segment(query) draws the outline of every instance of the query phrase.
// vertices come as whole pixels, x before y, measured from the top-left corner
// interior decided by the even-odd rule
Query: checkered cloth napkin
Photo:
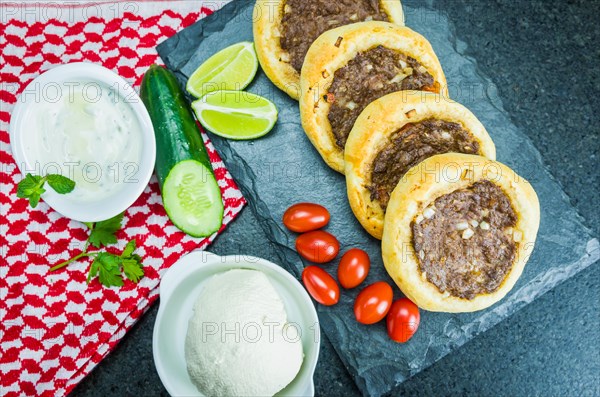
[[[118,234],[120,250],[133,237],[138,243],[138,253],[142,256],[146,275],[138,285],[128,281],[121,288],[105,288],[95,279],[88,286],[86,279],[89,262],[83,261],[56,272],[48,272],[51,266],[80,252],[88,233],[84,225],[61,216],[42,202],[36,209],[29,208],[28,200],[16,198],[16,186],[22,177],[11,154],[8,130],[11,112],[19,94],[32,79],[56,65],[78,61],[94,62],[113,70],[137,87],[148,65],[160,61],[155,50],[158,43],[218,8],[222,4],[196,1],[83,3],[72,1],[59,5],[55,2],[16,3],[3,1],[0,5],[0,221],[1,260],[0,265],[0,396],[27,395],[58,396],[68,394],[113,348],[158,296],[160,277],[180,256],[194,249],[206,247],[215,236],[207,239],[194,239],[177,230],[165,215],[155,176],[141,196],[126,212],[122,230]],[[203,136],[226,204],[222,230],[239,212],[246,202],[208,139]]]

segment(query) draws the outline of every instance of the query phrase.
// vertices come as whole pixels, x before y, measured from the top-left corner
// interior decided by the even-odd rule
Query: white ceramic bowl
[[[141,159],[134,177],[127,181],[117,193],[95,202],[86,202],[74,199],[67,194],[63,195],[57,193],[48,187],[42,196],[43,200],[56,211],[69,218],[84,222],[94,222],[108,219],[124,211],[137,200],[147,185],[153,172],[156,155],[156,146],[153,126],[149,115],[143,103],[133,88],[123,78],[106,68],[92,63],[78,62],[59,66],[47,71],[36,78],[28,85],[20,96],[12,113],[9,130],[10,134],[11,151],[21,172],[25,176],[29,171],[35,173],[36,168],[33,164],[35,159],[28,158],[25,148],[27,134],[24,128],[33,108],[40,101],[37,96],[40,91],[39,87],[49,87],[65,82],[99,83],[110,87],[113,92],[117,92],[130,106],[140,126],[142,134],[142,144]]]
[[[283,300],[288,316],[288,321],[298,324],[302,334],[302,343],[305,357],[299,373],[293,381],[277,395],[286,396],[314,396],[313,376],[318,357],[320,345],[320,330],[316,311],[310,298],[300,283],[281,267],[263,259],[239,255],[222,257],[203,251],[194,251],[179,259],[165,274],[160,283],[160,305],[153,332],[153,352],[156,369],[164,386],[172,396],[202,396],[189,377],[186,366],[184,345],[189,321],[193,313],[193,306],[206,280],[216,274],[233,269],[252,269],[264,272]]]

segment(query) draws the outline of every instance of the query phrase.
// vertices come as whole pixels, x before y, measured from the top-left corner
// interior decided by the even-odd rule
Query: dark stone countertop
[[[482,69],[496,84],[512,121],[533,139],[550,169],[596,236],[600,235],[600,220],[598,216],[600,136],[600,44],[600,0],[535,0],[525,1],[503,0],[438,0],[433,6],[448,13],[456,28],[457,36],[468,45],[467,54],[476,59]],[[600,266],[593,265],[529,305],[511,317],[406,382],[393,394],[402,395],[493,395],[600,396]],[[134,327],[115,350],[73,391],[72,396],[123,395],[149,396],[167,395],[155,370],[152,355],[152,331],[158,303]],[[338,396],[358,395],[358,391],[330,344],[324,340],[315,378],[317,395]],[[242,214],[209,249],[222,255],[240,251],[260,256],[261,252],[252,252],[252,213],[245,209]]]

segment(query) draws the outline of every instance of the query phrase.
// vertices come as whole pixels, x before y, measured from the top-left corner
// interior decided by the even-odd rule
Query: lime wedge
[[[215,54],[198,67],[189,79],[186,86],[187,91],[196,98],[200,98],[208,93],[219,90],[242,90],[249,85],[256,73],[258,68],[258,61],[253,42],[240,42],[224,49]]]
[[[278,113],[277,109],[272,102],[260,96],[248,92],[240,91],[223,90],[212,92],[193,102],[192,106],[198,119],[203,126],[213,133],[222,137],[237,140],[242,140],[258,138],[268,133],[277,121]]]

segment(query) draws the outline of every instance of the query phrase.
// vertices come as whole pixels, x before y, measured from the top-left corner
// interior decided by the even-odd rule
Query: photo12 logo
[[[110,86],[94,81],[63,81],[59,83],[55,82],[42,83],[36,82],[27,86],[19,96],[19,101],[23,103],[33,102],[34,103],[53,103],[63,102],[71,104],[75,103],[80,99],[89,104],[94,104],[100,102],[103,98],[113,103],[137,103],[139,100],[134,91],[129,89],[118,82],[114,83]]]
[[[109,181],[117,184],[138,183],[139,164],[135,162],[115,162],[102,165],[96,162],[89,162],[73,161],[71,162],[49,162],[47,163],[35,162],[32,167],[23,162],[20,167],[24,174],[30,173],[34,175],[42,175],[57,174],[62,175],[74,181],[82,181],[89,184],[97,184],[103,181]]]
[[[296,343],[301,341],[304,334],[311,335],[314,343],[319,343],[320,334],[318,323],[314,323],[303,332],[302,327],[297,322],[288,322],[284,323],[266,320],[260,323],[254,321],[229,323],[203,322],[201,325],[201,339],[202,343],[220,342],[221,343],[274,343],[282,341],[289,343]]]
[[[5,23],[12,19],[17,19],[36,22],[47,23],[53,20],[70,23],[75,23],[79,21],[86,21],[93,17],[108,19],[122,18],[126,13],[130,13],[134,15],[139,15],[140,8],[139,3],[135,1],[113,2],[61,1],[51,1],[23,2],[9,1],[3,3],[0,9],[0,22]],[[133,23],[127,20],[123,22]]]

